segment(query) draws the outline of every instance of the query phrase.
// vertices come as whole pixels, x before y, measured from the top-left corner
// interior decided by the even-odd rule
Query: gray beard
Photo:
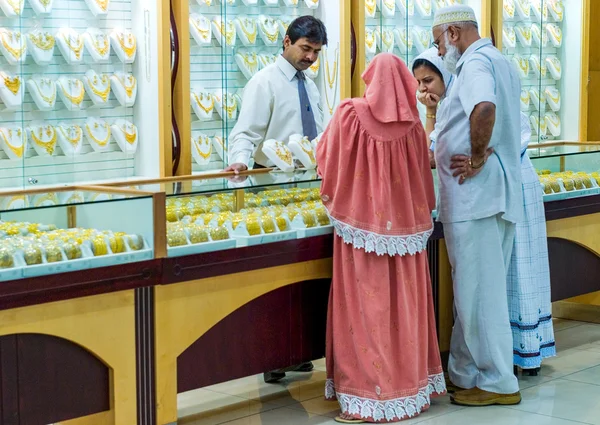
[[[448,43],[446,49],[447,49],[446,53],[443,57],[444,66],[451,74],[456,74],[457,70],[457,64],[461,57],[461,55],[457,47]]]

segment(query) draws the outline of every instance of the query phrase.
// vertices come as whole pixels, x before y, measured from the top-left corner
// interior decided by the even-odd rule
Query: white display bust
[[[109,12],[110,0],[85,0],[88,7],[94,16],[98,16],[105,15]]]
[[[431,45],[432,40],[431,39],[431,30],[417,26],[414,26],[412,30],[413,36],[413,41],[419,54],[420,54],[429,49]]]
[[[222,120],[235,120],[237,117],[237,102],[234,97],[234,96],[229,93],[223,93],[222,90],[217,90],[213,93],[213,97],[215,102],[215,108]]]
[[[110,77],[111,85],[112,90],[120,104],[123,106],[130,107],[135,104],[137,93],[137,79],[130,73],[126,73],[122,71],[116,71],[114,75]]]
[[[0,98],[2,101],[6,110],[15,110],[20,108],[23,102],[24,93],[22,79],[17,75],[11,75],[3,71],[0,71]]]
[[[47,15],[51,14],[54,0],[29,0],[29,2],[33,10],[36,15]]]
[[[24,8],[24,0],[0,0],[0,7],[6,16],[10,18],[15,18],[21,16],[23,12]]]
[[[10,65],[16,65],[26,60],[27,48],[26,40],[19,31],[15,31],[5,28],[0,28],[0,51]]]
[[[391,18],[395,16],[396,9],[396,5],[394,0],[377,0],[377,5],[383,17],[387,18]]]
[[[213,19],[211,27],[214,35],[219,45],[224,46],[232,47],[236,45],[236,39],[237,35],[235,26],[232,20],[224,20],[222,17],[216,16]]]
[[[215,101],[211,93],[207,91],[201,89],[199,90],[192,90],[190,97],[192,108],[194,112],[200,121],[208,121],[212,120],[215,103]]]
[[[26,128],[29,140],[36,152],[40,156],[53,156],[56,150],[57,138],[56,131],[52,125],[44,121],[32,121],[28,127]]]
[[[27,81],[27,85],[28,91],[33,99],[38,109],[42,111],[49,111],[55,108],[57,93],[57,88],[56,84],[52,79],[37,75],[35,75]]]
[[[80,153],[83,143],[83,130],[79,125],[60,122],[55,128],[58,138],[58,142],[61,149],[66,156],[74,156]]]
[[[317,9],[319,6],[319,0],[304,0],[306,7],[308,7],[310,9]]]
[[[82,81],[76,78],[63,77],[58,78],[56,83],[59,96],[67,109],[73,111],[82,109],[83,100],[85,95],[85,89]]]
[[[137,127],[132,123],[124,119],[116,119],[111,128],[112,132],[112,136],[122,151],[127,154],[133,154],[137,151],[139,140]]]
[[[94,62],[101,63],[110,62],[111,42],[110,37],[103,33],[100,29],[93,27],[88,27],[82,36],[84,41],[85,47]]]
[[[111,127],[106,121],[100,118],[92,117],[87,117],[84,127],[84,133],[93,150],[96,152],[103,152],[109,150],[111,135]]]
[[[432,0],[415,0],[416,2],[416,8],[420,16],[424,18],[428,18],[431,17],[432,11]]]
[[[236,33],[239,38],[244,46],[252,46],[256,44],[257,37],[258,33],[258,26],[256,20],[253,19],[246,16],[241,16],[235,18],[233,22],[236,28]]]
[[[192,146],[192,155],[196,163],[201,166],[209,164],[211,159],[212,151],[212,142],[209,136],[204,134],[200,134],[194,135],[193,133],[191,138]]]
[[[411,17],[414,15],[414,1],[412,0],[396,0],[396,5],[402,16],[404,17],[408,16]],[[434,2],[441,2],[443,8],[445,4],[444,0],[434,0]],[[440,7],[439,5],[438,8]]]
[[[192,13],[189,18],[189,22],[190,32],[196,43],[200,46],[206,46],[211,45],[212,39],[211,24],[210,20],[206,17],[200,14]]]
[[[120,28],[115,28],[110,34],[112,48],[116,53],[118,58],[124,63],[133,63],[135,60],[137,49],[137,41],[135,35],[131,31]]]
[[[258,31],[262,40],[266,46],[275,46],[279,45],[279,30],[277,21],[273,18],[269,16],[263,15],[259,15],[257,19],[258,25]]]
[[[84,86],[87,93],[95,106],[104,106],[108,104],[111,89],[110,78],[107,74],[99,74],[95,71],[90,69],[91,70],[86,71],[83,81]]]
[[[250,51],[238,51],[235,56],[235,61],[243,75],[249,80],[253,76],[258,72],[259,68],[259,64],[258,57],[256,52]]]
[[[293,20],[294,19],[289,16],[281,16],[277,21],[278,26],[280,34],[281,37],[284,38],[287,32],[287,30],[289,26]]]
[[[84,44],[83,39],[79,33],[71,28],[60,28],[55,36],[56,42],[62,55],[67,63],[72,65],[81,63],[83,58],[84,48]]]
[[[315,153],[310,141],[307,137],[303,137],[300,135],[297,134],[290,136],[288,146],[291,151],[296,159],[307,169],[312,169],[316,168],[316,164]]]
[[[22,159],[27,149],[27,138],[25,132],[19,127],[0,127],[0,145],[10,160],[18,160]]]
[[[55,41],[55,37],[49,32],[38,29],[35,29],[27,34],[26,39],[27,49],[33,59],[37,64],[42,66],[47,65],[51,62],[54,54]]]
[[[396,44],[401,54],[406,54],[412,51],[413,47],[413,43],[412,36],[410,32],[407,28],[398,28],[398,27],[393,30]]]

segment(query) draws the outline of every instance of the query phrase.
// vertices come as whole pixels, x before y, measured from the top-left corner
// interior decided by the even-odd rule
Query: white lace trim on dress
[[[396,236],[381,235],[376,233],[359,229],[334,218],[330,217],[331,221],[334,226],[337,235],[343,239],[344,243],[353,245],[356,249],[363,249],[368,253],[374,252],[379,256],[387,255],[392,256],[398,255],[403,256],[407,254],[414,255],[426,249],[429,238],[433,231],[433,227],[427,231],[410,235]]]
[[[423,409],[430,405],[430,397],[432,394],[441,395],[445,393],[446,389],[445,381],[443,373],[428,376],[428,384],[424,387],[419,389],[417,394],[415,395],[384,401],[364,398],[346,394],[336,393],[333,380],[329,378],[326,382],[325,391],[325,398],[330,399],[337,398],[341,408],[341,412],[350,415],[359,415],[363,419],[367,419],[371,418],[375,421],[396,421],[415,416],[421,413]]]

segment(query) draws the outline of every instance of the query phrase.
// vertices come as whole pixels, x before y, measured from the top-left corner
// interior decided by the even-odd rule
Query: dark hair
[[[290,38],[292,44],[294,44],[301,38],[305,38],[312,43],[319,43],[326,46],[328,42],[326,28],[322,21],[312,16],[308,15],[296,18],[289,26],[285,34]]]
[[[413,62],[412,69],[413,76],[414,74],[416,69],[423,67],[427,68],[430,70],[434,72],[444,81],[444,78],[441,72],[433,63],[428,60],[421,58],[418,58]]]

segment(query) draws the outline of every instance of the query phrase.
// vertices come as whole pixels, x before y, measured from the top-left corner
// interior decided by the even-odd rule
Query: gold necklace
[[[224,106],[228,116],[231,120],[233,117],[233,113],[237,107],[237,103],[235,99],[230,95],[226,94],[223,99],[226,102]]]
[[[383,30],[382,35],[382,44],[385,47],[386,51],[389,51],[391,46],[393,42],[393,34],[388,30]]]
[[[525,74],[529,74],[529,63],[525,58],[519,57],[517,58],[515,58],[520,68]]]
[[[193,139],[195,148],[197,152],[202,158],[206,160],[209,159],[212,153],[212,147],[208,139],[201,136],[199,136],[198,140]],[[209,145],[209,149],[208,153],[203,153],[200,148],[198,143],[199,139],[203,144]]]
[[[292,155],[288,148],[280,142],[276,142],[275,151],[277,157],[287,164],[292,165],[293,164],[292,159]]]
[[[553,126],[558,127],[559,124],[560,126],[560,118],[555,114],[546,114],[545,117]]]
[[[43,33],[41,32],[37,34],[31,33],[30,32],[29,37],[32,43],[41,50],[48,51],[53,49],[55,44],[55,37],[48,33]]]
[[[106,12],[108,8],[108,6],[109,0],[94,0],[97,5],[99,6],[102,11]]]
[[[63,39],[69,48],[69,49],[73,51],[77,60],[80,60],[81,58],[82,51],[83,47],[83,41],[79,35],[75,37],[76,39],[74,43],[72,39],[72,35],[67,36],[67,35],[63,33],[62,35]]]
[[[395,5],[394,0],[383,0],[383,2],[384,6],[388,8],[390,10],[395,10]]]
[[[134,127],[132,131],[130,134],[127,130],[127,129],[126,125],[122,125],[121,129],[123,132],[125,140],[130,144],[133,145],[136,140],[137,136],[137,133]]]
[[[548,87],[545,91],[546,95],[555,103],[556,103],[557,105],[560,100],[560,93],[557,89],[556,91],[556,95],[553,95],[552,90],[552,88]]]
[[[316,163],[316,161],[313,150],[312,151],[312,146],[307,149],[304,145],[304,140],[302,140],[299,144],[303,152],[307,154],[312,164]]]
[[[529,104],[530,98],[530,94],[527,92],[522,92],[520,97],[522,102],[528,104]]]
[[[369,15],[371,16],[375,14],[376,2],[375,0],[365,0],[365,7],[368,14]]]
[[[127,97],[131,98],[133,94],[133,92],[136,86],[136,78],[131,75],[130,75],[126,78],[129,80],[130,86],[127,86],[125,81],[118,76],[117,77],[118,81],[119,81],[126,92],[127,96]]]
[[[314,64],[310,66],[310,70],[316,74],[319,70],[320,66],[320,59],[318,56],[317,59]]]
[[[503,7],[509,17],[514,17],[515,7],[514,2],[513,4],[511,0],[504,0],[503,3]]]
[[[548,29],[552,36],[554,36],[559,44],[561,43],[562,39],[562,32],[560,28],[557,25],[549,24],[545,27]]]
[[[5,87],[11,92],[16,96],[21,86],[21,82],[20,77],[16,76],[11,79],[9,76],[6,75],[2,78],[4,79]]]
[[[221,35],[225,37],[227,46],[228,45],[233,45],[234,37],[234,33],[233,28],[230,27],[233,25],[231,21],[226,23],[225,24],[221,18],[220,22],[214,22],[217,27]]]
[[[61,84],[61,88],[64,96],[72,103],[76,105],[80,105],[83,100],[85,92],[82,81],[77,80],[68,80],[68,84],[71,89],[75,84],[79,90],[79,94],[75,95],[72,95],[71,92],[67,92],[65,88]]]
[[[246,66],[251,73],[255,73],[258,65],[258,60],[257,56],[255,52],[251,52],[249,53],[241,54],[243,60]]]
[[[264,34],[270,42],[274,43],[277,41],[278,37],[278,31],[276,31],[272,34],[269,33],[266,27],[266,21],[261,21],[260,24]]]
[[[94,48],[98,52],[100,56],[105,56],[108,52],[110,47],[109,44],[108,38],[102,34],[100,34],[100,38],[97,33],[96,35],[92,35],[90,34],[92,39]],[[103,41],[103,45],[100,45],[99,39]]]
[[[201,37],[205,39],[208,39],[210,35],[210,29],[204,29],[200,28],[200,23],[203,22],[206,24],[207,22],[206,20],[202,21],[200,17],[199,19],[192,19],[192,24],[196,30],[200,33]],[[210,25],[210,23],[207,24]]]
[[[202,100],[204,100],[204,95],[205,94],[201,93],[199,98],[196,93],[193,93],[195,100],[198,105],[206,114],[210,114],[214,108],[214,100],[215,99],[210,96],[206,97],[210,99],[210,103],[209,106],[205,106],[202,104]]]
[[[248,40],[250,44],[254,44],[256,41],[257,33],[258,29],[255,21],[250,19],[244,18],[246,19],[238,19],[239,24],[242,31],[244,33]],[[247,30],[245,24],[249,24],[248,23],[253,27],[252,31]]]
[[[102,83],[107,84],[106,89],[103,90],[97,89],[87,76],[84,78],[86,78],[92,92],[96,95],[101,98],[103,102],[106,102],[109,96],[110,90],[110,81],[106,75],[103,75],[101,79]],[[95,83],[97,83],[97,76],[94,77]]]
[[[0,130],[0,133],[6,145],[18,158],[22,158],[23,156],[24,150],[24,146],[23,142],[20,147],[16,147],[11,144],[5,134],[3,130]],[[10,129],[9,132],[9,137],[12,137],[12,129]],[[21,131],[19,128],[18,132],[18,136],[21,136]]]
[[[365,42],[368,48],[370,49],[373,47],[375,40],[375,36],[374,32],[369,32],[368,30],[365,35]]]
[[[36,144],[41,147],[44,148],[49,155],[53,155],[55,149],[56,141],[56,132],[53,127],[47,126],[46,130],[46,134],[52,138],[47,142],[42,141],[43,133],[43,129],[41,128],[39,129],[40,133],[39,137],[36,135],[34,130],[32,129],[31,133],[31,137]]]
[[[551,1],[550,2],[550,6],[556,15],[558,19],[558,20],[562,21],[563,17],[563,13],[564,11],[562,7],[562,3],[558,0],[553,0]]]
[[[1,42],[5,49],[18,61],[26,50],[26,46],[21,42],[20,33],[14,33],[6,31],[2,31],[2,38]],[[17,39],[17,40],[21,46],[20,48],[13,48],[6,39],[8,35]]]
[[[6,1],[13,10],[16,15],[20,15],[21,13],[21,8],[22,10],[24,0],[16,0],[18,1],[10,0],[6,0]]]
[[[530,27],[526,27],[518,26],[517,29],[523,38],[525,38],[528,43],[530,42],[532,35],[532,31]]]
[[[90,126],[86,122],[85,126],[89,137],[97,144],[102,147],[107,145],[108,141],[110,140],[111,134],[111,130],[109,126],[105,123],[105,124],[101,126],[106,129],[107,133],[106,138],[102,140],[95,137]],[[94,123],[94,128],[98,128],[100,124],[96,123]]]
[[[340,47],[336,48],[336,52],[334,58],[333,72],[334,73],[330,74],[329,69],[329,63],[327,53],[327,50],[325,54],[326,60],[325,68],[326,66],[326,75],[328,84],[331,89],[333,89],[336,82],[337,81],[338,63],[339,48]]]
[[[50,4],[52,0],[39,0],[40,4],[42,4],[42,7],[43,5],[45,10]]]
[[[65,130],[62,126],[58,126],[59,129],[65,139],[75,147],[77,147],[81,139],[82,135],[82,129],[78,125],[74,125],[70,127],[69,126],[69,130],[75,130],[76,136],[74,137],[69,136]]]
[[[130,33],[128,34],[127,41],[129,42],[130,46],[126,46],[125,41],[125,34],[121,33],[117,33],[117,38],[120,45],[122,49],[129,58],[133,57],[134,53],[135,55],[137,43],[135,37]]]
[[[44,101],[51,105],[55,102],[56,96],[56,86],[54,86],[52,90],[52,94],[50,96],[46,96],[42,93],[41,89],[36,80],[33,80],[34,83],[37,89],[39,95],[42,99]],[[49,79],[47,83],[47,85],[48,83],[52,89],[52,85]]]

